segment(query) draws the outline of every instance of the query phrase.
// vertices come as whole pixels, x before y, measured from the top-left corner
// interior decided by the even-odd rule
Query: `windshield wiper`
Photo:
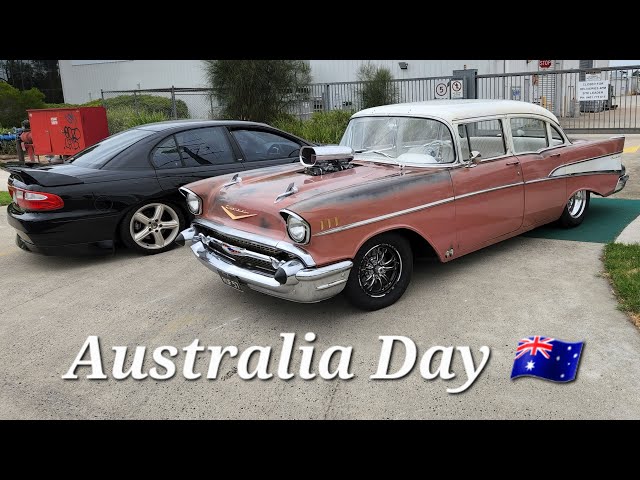
[[[357,154],[364,153],[374,153],[385,156],[385,157],[390,158],[395,158],[382,151],[378,150],[368,150],[362,149],[364,150],[357,150],[353,153],[359,153]]]

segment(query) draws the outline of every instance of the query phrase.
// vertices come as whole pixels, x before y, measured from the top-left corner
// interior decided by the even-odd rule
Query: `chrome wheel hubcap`
[[[179,218],[175,210],[167,205],[159,203],[151,203],[142,207],[135,212],[130,223],[130,230],[131,238],[140,246],[146,249],[159,249],[164,247],[174,241],[179,232]]]
[[[358,273],[360,286],[366,294],[372,297],[383,297],[392,290],[401,277],[402,271],[402,260],[398,251],[394,246],[387,244],[382,244],[373,247],[365,254],[361,262]]]
[[[586,190],[580,190],[573,195],[569,200],[567,204],[567,208],[569,215],[573,218],[579,218],[583,213],[586,207],[586,197],[587,195]]]

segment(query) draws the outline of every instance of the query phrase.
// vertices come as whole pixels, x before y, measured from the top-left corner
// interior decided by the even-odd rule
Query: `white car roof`
[[[437,118],[450,122],[479,117],[510,114],[535,114],[543,116],[559,124],[557,117],[548,110],[538,105],[522,101],[504,100],[459,99],[457,100],[435,100],[419,102],[395,104],[374,107],[362,110],[354,114],[352,118],[367,116],[391,116],[395,115],[412,116],[423,116]]]

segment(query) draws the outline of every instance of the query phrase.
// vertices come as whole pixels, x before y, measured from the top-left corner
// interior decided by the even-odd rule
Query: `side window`
[[[289,157],[293,158],[297,155],[300,147],[298,143],[276,134],[269,132],[258,130],[233,130],[232,134],[242,150],[246,161],[250,162],[255,161],[269,160]]]
[[[173,134],[159,144],[153,151],[151,156],[153,165],[156,169],[175,168],[182,167],[182,164],[179,152]]]
[[[564,139],[556,127],[550,124],[551,132],[551,146],[556,146],[564,144]]]
[[[546,123],[542,120],[523,117],[510,118],[511,127],[514,149],[514,153],[534,152],[549,146],[546,133]]]
[[[182,158],[186,167],[192,167],[231,164],[235,162],[235,157],[225,133],[222,127],[211,127],[207,128],[200,128],[177,133],[176,138]]]
[[[461,125],[460,127],[465,129],[468,142],[468,147],[470,151],[477,151],[481,154],[481,159],[488,159],[504,155],[506,154],[502,124],[501,120],[487,120]],[[463,159],[466,152],[468,160],[469,156],[462,145]],[[461,139],[461,146],[465,140]]]

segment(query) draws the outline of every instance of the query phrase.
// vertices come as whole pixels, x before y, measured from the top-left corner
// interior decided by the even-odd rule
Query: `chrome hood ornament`
[[[277,196],[274,202],[275,203],[277,203],[283,199],[298,192],[298,188],[295,186],[294,182],[291,182],[285,191]]]

